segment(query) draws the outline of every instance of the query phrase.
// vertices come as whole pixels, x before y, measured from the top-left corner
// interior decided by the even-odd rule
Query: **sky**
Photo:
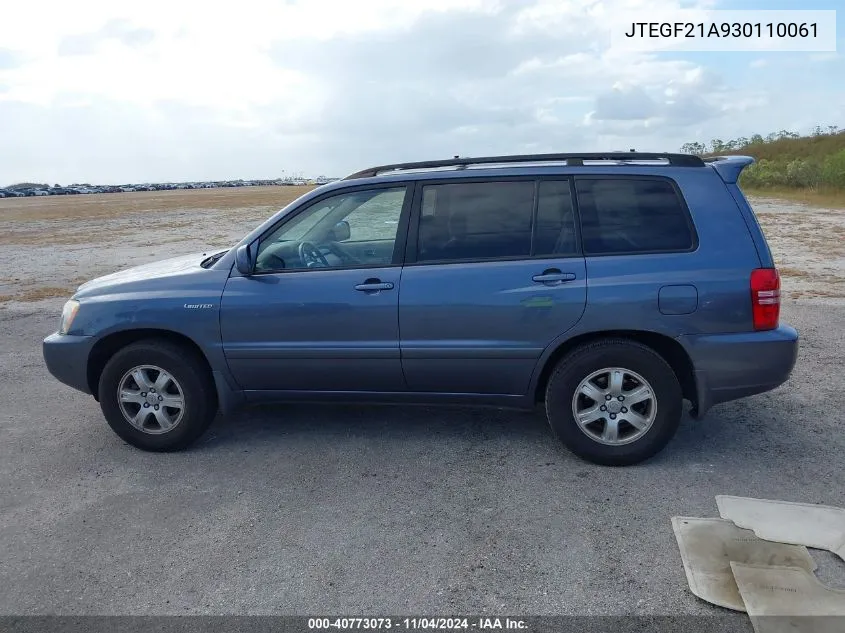
[[[628,10],[647,20],[659,9],[837,9],[841,0],[345,0],[243,0],[215,3],[190,0],[54,1],[4,3],[0,33],[0,186],[22,181],[67,184],[78,182],[105,184],[280,177],[294,174],[340,176],[374,164],[489,154],[620,150],[677,151],[683,143],[764,134],[783,129],[806,132],[816,125],[845,127],[844,4],[837,15],[837,53],[766,52],[631,52],[612,48],[608,28]]]

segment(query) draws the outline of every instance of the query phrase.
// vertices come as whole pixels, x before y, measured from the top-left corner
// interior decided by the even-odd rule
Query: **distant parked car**
[[[26,194],[24,192],[16,190],[5,190],[6,197],[25,197]]]

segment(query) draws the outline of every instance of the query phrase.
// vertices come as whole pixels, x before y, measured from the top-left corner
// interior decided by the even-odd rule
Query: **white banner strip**
[[[836,10],[708,10],[680,9],[675,10],[645,10],[634,13],[626,12],[612,15],[610,27],[612,48],[617,50],[651,52],[668,51],[686,51],[756,52],[769,51],[815,52],[836,52]]]

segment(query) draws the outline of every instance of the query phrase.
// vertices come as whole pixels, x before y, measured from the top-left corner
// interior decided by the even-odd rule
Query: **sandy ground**
[[[766,236],[783,279],[784,297],[795,299],[814,299],[824,303],[842,303],[845,298],[845,209],[815,208],[795,203],[763,198],[755,198],[750,200]]]
[[[279,208],[310,189],[306,187],[254,187],[241,188],[6,199],[0,199],[0,298],[0,306],[69,295],[81,282],[122,268],[179,254],[226,248]],[[845,303],[845,209],[821,209],[769,199],[751,199],[783,276],[784,297],[811,300],[821,303]]]
[[[185,253],[221,250],[230,246],[267,217],[311,188],[310,187],[260,187],[67,196],[0,199],[0,288],[0,305],[69,295],[80,284],[92,278],[124,268]]]
[[[672,515],[717,516],[716,493],[845,506],[845,436],[839,411],[845,410],[841,364],[845,323],[841,210],[819,210],[765,200],[754,201],[785,278],[783,318],[801,331],[800,357],[790,382],[770,393],[715,407],[704,420],[686,419],[669,447],[649,463],[621,470],[597,467],[574,458],[553,439],[541,415],[494,410],[415,407],[288,406],[247,409],[216,421],[194,449],[180,454],[150,454],[130,448],[109,430],[94,399],[60,384],[48,374],[41,357],[40,340],[56,328],[62,303],[79,281],[126,266],[175,254],[228,245],[301,190],[266,188],[0,201],[0,260],[4,274],[0,315],[0,598],[0,615],[7,614],[526,614],[725,614],[690,594],[670,523]],[[845,565],[829,554],[813,551],[821,581],[845,589]]]

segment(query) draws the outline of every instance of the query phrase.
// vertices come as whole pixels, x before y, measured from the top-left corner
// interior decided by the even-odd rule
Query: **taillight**
[[[752,271],[750,280],[752,304],[753,324],[755,330],[770,330],[778,327],[780,302],[780,283],[778,271],[774,268],[760,268]]]

